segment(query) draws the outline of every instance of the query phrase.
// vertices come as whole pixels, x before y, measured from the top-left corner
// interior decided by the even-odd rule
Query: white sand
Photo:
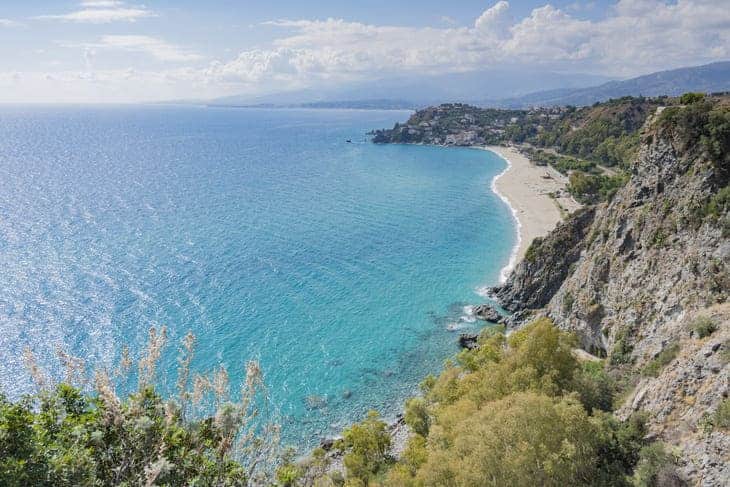
[[[562,218],[559,206],[569,213],[581,206],[569,196],[564,195],[556,199],[550,198],[550,193],[557,193],[564,189],[568,180],[554,169],[535,165],[513,147],[487,146],[486,149],[496,153],[508,162],[509,166],[503,173],[495,178],[493,186],[495,192],[511,206],[518,224],[519,242],[507,267],[503,269],[501,279],[504,280],[517,262],[523,258],[528,247],[535,237],[544,236],[552,230]]]

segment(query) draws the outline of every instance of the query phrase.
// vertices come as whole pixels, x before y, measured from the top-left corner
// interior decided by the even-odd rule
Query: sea
[[[181,339],[190,331],[197,337],[193,371],[206,372],[225,365],[234,384],[241,381],[247,360],[260,362],[268,402],[280,422],[284,443],[306,449],[376,409],[386,419],[394,417],[428,374],[437,373],[456,352],[459,332],[474,332],[484,325],[471,315],[470,306],[484,301],[478,290],[497,283],[518,239],[510,207],[493,191],[492,182],[508,165],[494,153],[478,149],[372,144],[367,132],[408,119],[409,111],[385,111],[220,108],[181,106],[9,106],[0,107],[0,391],[13,400],[35,389],[23,357],[27,348],[49,377],[63,378],[58,350],[83,358],[90,369],[116,369],[124,346],[137,358],[146,344],[150,328],[167,327],[168,341],[158,368],[159,388],[172,394]]]

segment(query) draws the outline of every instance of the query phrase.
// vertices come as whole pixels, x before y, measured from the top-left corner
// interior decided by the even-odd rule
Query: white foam
[[[501,269],[499,280],[500,284],[505,282],[517,263],[519,251],[521,243],[521,223],[518,217],[517,211],[511,204],[506,196],[499,192],[496,185],[497,180],[507,173],[511,169],[512,164],[508,159],[498,152],[484,148],[502,158],[507,164],[507,168],[498,175],[492,181],[491,186],[491,190],[510,208],[513,219],[516,224],[516,231],[517,237],[516,242],[512,250],[508,264]],[[484,288],[479,288],[476,292],[484,297]]]

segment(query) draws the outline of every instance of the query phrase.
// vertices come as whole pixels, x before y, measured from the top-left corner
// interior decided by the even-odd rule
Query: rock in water
[[[460,347],[470,350],[476,349],[478,346],[478,335],[474,334],[462,333],[459,338],[459,343]]]
[[[474,316],[479,319],[493,323],[498,323],[502,321],[502,317],[496,309],[489,305],[485,304],[474,306],[473,311]]]

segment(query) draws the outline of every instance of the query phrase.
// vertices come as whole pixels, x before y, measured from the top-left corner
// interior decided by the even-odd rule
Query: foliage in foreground
[[[227,372],[222,368],[209,377],[197,375],[189,381],[189,369],[193,348],[193,337],[189,334],[184,343],[178,374],[179,396],[173,399],[163,399],[152,385],[157,361],[165,338],[164,331],[160,334],[152,332],[147,354],[140,360],[138,389],[121,400],[115,392],[109,374],[97,372],[94,382],[94,392],[87,393],[71,385],[73,379],[14,402],[0,395],[0,486],[127,486],[150,485],[189,486],[234,485],[268,485],[277,446],[278,428],[274,426],[255,426],[253,419],[258,415],[256,395],[262,384],[260,371],[256,362],[249,363],[238,401],[231,399]],[[63,355],[67,364],[73,364],[76,373],[82,370],[78,359]],[[47,383],[31,363],[30,368],[39,383]],[[195,414],[197,407],[214,414]]]
[[[635,416],[623,423],[609,413],[617,389],[599,362],[580,363],[573,354],[574,337],[555,328],[548,319],[541,319],[507,337],[500,329],[487,330],[481,334],[479,349],[460,353],[457,364],[449,364],[438,378],[430,377],[423,384],[424,396],[407,402],[405,418],[413,433],[400,460],[396,461],[377,449],[385,444],[384,427],[375,427],[373,415],[346,433],[349,444],[368,445],[357,449],[341,444],[347,471],[346,485],[441,486],[545,486],[584,485],[603,486],[658,485],[656,481],[673,475],[673,458],[659,446],[648,448],[643,419]],[[324,477],[318,485],[343,485]]]

